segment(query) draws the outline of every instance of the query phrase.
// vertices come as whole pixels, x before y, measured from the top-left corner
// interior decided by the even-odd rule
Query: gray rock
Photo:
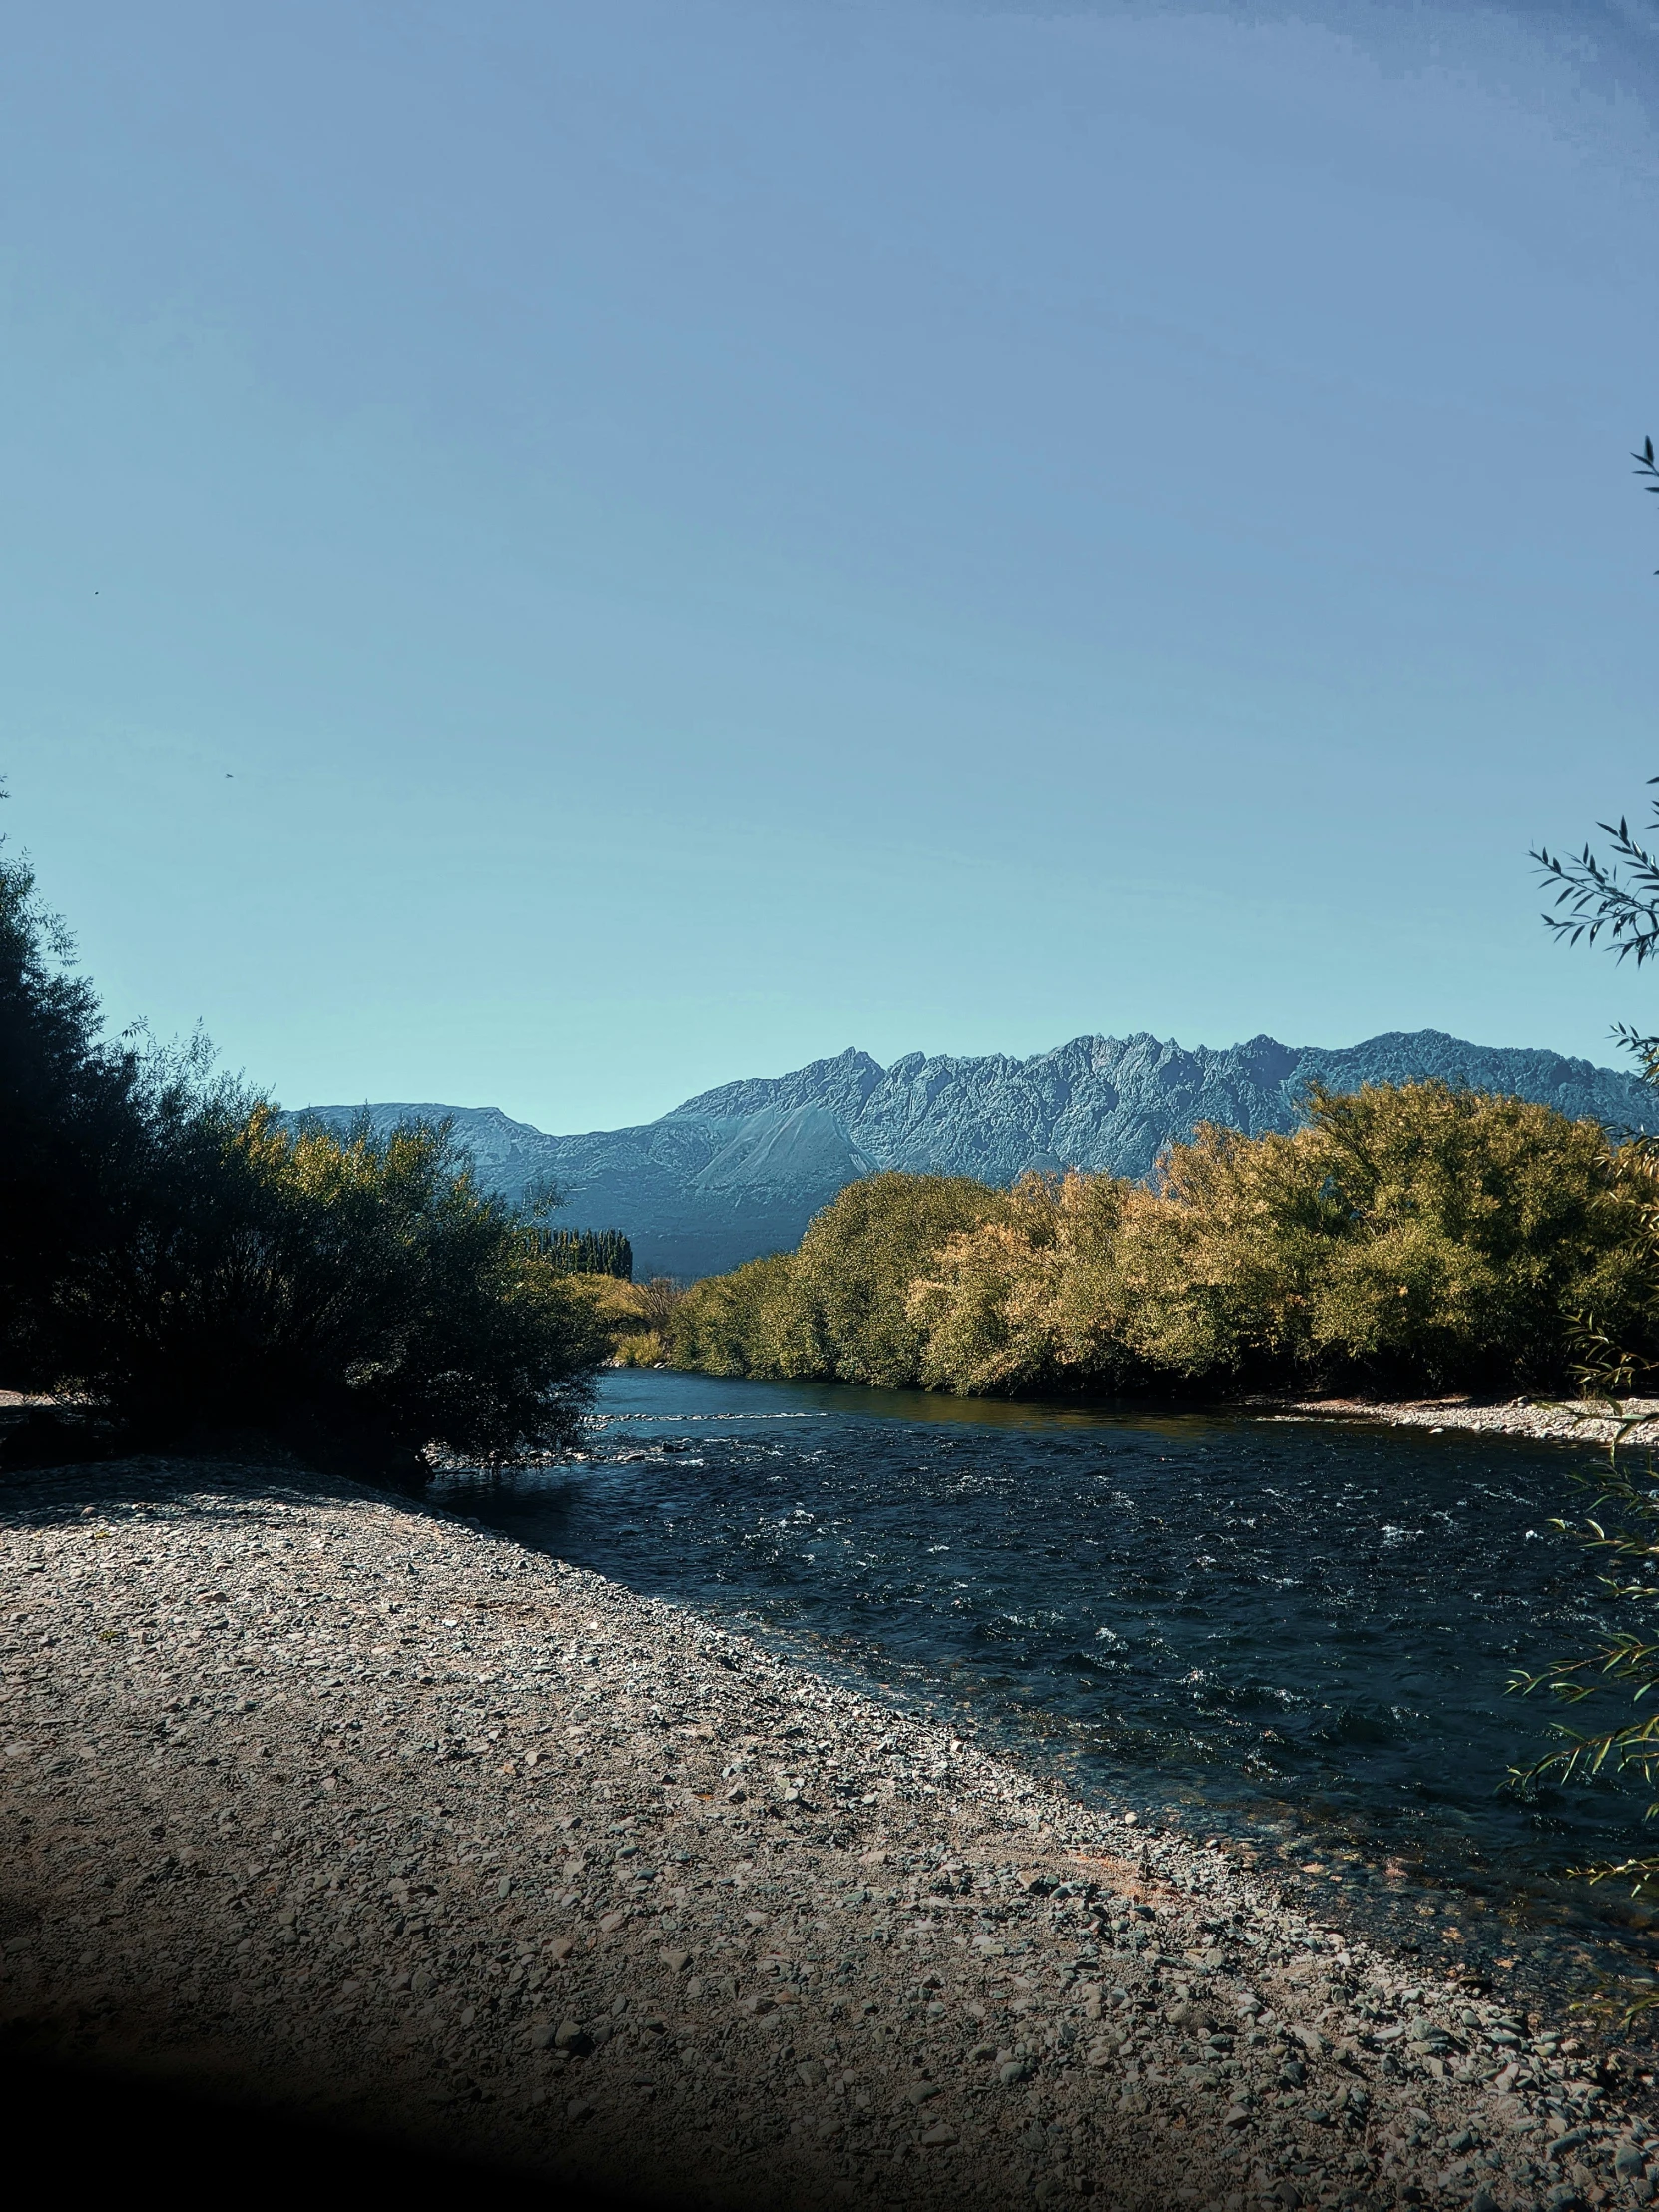
[[[1546,2156],[1556,2160],[1589,2140],[1589,2131],[1583,2127],[1567,2131],[1550,2142],[1546,2148]]]

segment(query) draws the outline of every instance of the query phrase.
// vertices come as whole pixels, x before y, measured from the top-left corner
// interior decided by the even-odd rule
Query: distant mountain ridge
[[[557,1219],[577,1227],[619,1227],[631,1237],[638,1271],[688,1277],[727,1269],[763,1252],[794,1246],[814,1213],[848,1182],[885,1168],[960,1174],[1006,1186],[1028,1169],[1080,1168],[1145,1178],[1162,1147],[1207,1120],[1252,1133],[1293,1128],[1309,1084],[1316,1079],[1337,1090],[1436,1076],[1460,1086],[1524,1097],[1621,1129],[1659,1127],[1659,1098],[1635,1077],[1548,1051],[1478,1046],[1434,1030],[1387,1033],[1348,1048],[1288,1047],[1265,1035],[1227,1048],[1187,1048],[1149,1036],[1082,1037],[1033,1058],[906,1055],[886,1069],[856,1048],[775,1078],[747,1078],[695,1096],[646,1126],[571,1136],[548,1135],[495,1109],[383,1102],[367,1109],[378,1127],[410,1114],[452,1118],[487,1184],[515,1197],[537,1179],[551,1179],[566,1197]],[[325,1105],[307,1111],[336,1125],[359,1109]]]

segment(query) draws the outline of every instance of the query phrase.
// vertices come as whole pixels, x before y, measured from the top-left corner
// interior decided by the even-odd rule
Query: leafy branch
[[[1647,848],[1622,816],[1616,825],[1605,821],[1597,825],[1612,846],[1610,855],[1603,859],[1587,843],[1577,855],[1555,855],[1542,845],[1531,852],[1547,883],[1557,886],[1553,912],[1543,915],[1548,928],[1568,942],[1594,944],[1602,938],[1620,961],[1633,957],[1638,966],[1659,955],[1659,856]],[[1631,454],[1646,491],[1659,494],[1659,464],[1651,436],[1646,438],[1641,449]],[[1641,1055],[1656,1041],[1631,1034],[1623,1040]],[[1658,804],[1647,828],[1659,828]]]
[[[1559,884],[1553,910],[1542,917],[1551,931],[1572,945],[1581,940],[1593,945],[1604,935],[1619,961],[1633,956],[1638,966],[1659,954],[1659,858],[1640,842],[1623,816],[1616,825],[1604,822],[1597,825],[1611,844],[1612,856],[1604,861],[1587,843],[1577,856],[1559,856],[1541,846],[1531,852],[1547,883]],[[1659,807],[1657,803],[1648,828],[1659,828]]]
[[[1637,1774],[1651,1788],[1659,1778],[1659,1637],[1624,1630],[1611,1635],[1593,1651],[1576,1659],[1555,1662],[1534,1674],[1518,1669],[1511,1679],[1510,1691],[1527,1696],[1543,1688],[1560,1703],[1576,1707],[1607,1688],[1627,1692],[1634,1711],[1628,1719],[1586,1734],[1558,1722],[1552,1731],[1562,1742],[1528,1769],[1512,1771],[1512,1785],[1521,1789],[1545,1780],[1586,1782],[1605,1774]],[[1613,1601],[1651,1603],[1659,1593],[1659,1489],[1644,1487],[1618,1467],[1615,1455],[1614,1468],[1585,1520],[1574,1530],[1561,1518],[1551,1525],[1578,1536],[1589,1550],[1601,1553],[1616,1570],[1598,1578]],[[1659,1893],[1659,1852],[1596,1868],[1575,1870],[1594,1882],[1613,1877],[1630,1878],[1634,1896]],[[1602,1513],[1609,1504],[1617,1509],[1627,1525],[1610,1529]],[[1658,1800],[1646,1808],[1646,1819],[1659,1815]]]

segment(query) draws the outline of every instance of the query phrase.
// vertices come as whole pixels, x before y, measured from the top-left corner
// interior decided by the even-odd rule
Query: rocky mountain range
[[[1348,1048],[1287,1047],[1264,1035],[1224,1049],[1186,1048],[1142,1034],[1123,1039],[1088,1035],[1032,1058],[907,1055],[886,1068],[855,1048],[776,1078],[748,1078],[696,1096],[645,1126],[580,1135],[552,1136],[492,1108],[382,1102],[367,1108],[377,1127],[410,1115],[452,1118],[487,1184],[513,1196],[547,1178],[565,1195],[558,1221],[628,1232],[639,1273],[696,1277],[796,1243],[814,1213],[849,1181],[884,1168],[963,1174],[1006,1186],[1026,1170],[1077,1167],[1145,1178],[1162,1146],[1204,1119],[1253,1133],[1292,1128],[1312,1079],[1339,1090],[1432,1076],[1477,1089],[1522,1096],[1623,1129],[1659,1126],[1659,1098],[1632,1076],[1543,1050],[1481,1047],[1433,1030],[1388,1033]],[[358,1109],[325,1105],[308,1111],[338,1125]]]

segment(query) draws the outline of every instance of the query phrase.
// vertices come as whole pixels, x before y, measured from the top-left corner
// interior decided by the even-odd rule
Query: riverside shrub
[[[676,1356],[713,1372],[810,1376],[913,1384],[974,1395],[1186,1385],[1359,1386],[1391,1389],[1552,1385],[1563,1379],[1587,1319],[1622,1344],[1659,1344],[1659,1262],[1652,1170],[1637,1148],[1615,1148],[1601,1127],[1537,1104],[1422,1083],[1311,1095],[1303,1128],[1254,1138],[1207,1126],[1163,1155],[1154,1189],[1103,1176],[1028,1177],[1010,1193],[941,1178],[881,1176],[850,1186],[811,1224],[799,1251],[693,1288]]]
[[[690,1287],[673,1316],[669,1342],[672,1364],[720,1376],[811,1379],[831,1374],[822,1342],[797,1327],[805,1308],[794,1255],[777,1255],[753,1260],[722,1276],[702,1279]]]
[[[1631,1343],[1652,1341],[1659,1288],[1651,1226],[1652,1175],[1639,1148],[1615,1147],[1601,1127],[1529,1101],[1458,1094],[1439,1082],[1314,1098],[1310,1128],[1299,1133],[1323,1178],[1321,1201],[1334,1210],[1328,1254],[1311,1288],[1308,1337],[1316,1357],[1388,1381],[1466,1383],[1475,1387],[1557,1382],[1571,1363],[1579,1316],[1592,1316]]]
[[[586,1273],[570,1277],[571,1290],[585,1301],[604,1340],[609,1364],[625,1367],[659,1367],[671,1364],[670,1345],[674,1315],[686,1292],[675,1279],[658,1275],[641,1284],[609,1273]]]
[[[927,1342],[927,1324],[910,1311],[911,1287],[944,1242],[1009,1210],[1009,1196],[967,1178],[885,1173],[849,1185],[811,1222],[796,1254],[765,1259],[693,1286],[674,1317],[676,1362],[719,1374],[832,1380],[890,1386],[912,1385],[919,1380]]]
[[[428,1443],[491,1460],[569,1440],[605,1344],[602,1331],[542,1243],[543,1221],[481,1191],[449,1128],[414,1122],[377,1137],[364,1119],[342,1136],[318,1126],[286,1129],[271,1104],[206,1079],[200,1054],[160,1055],[104,1040],[92,985],[69,969],[69,939],[38,902],[28,864],[0,854],[0,1385],[72,1396],[140,1438],[173,1439],[186,1432],[269,1432],[364,1469],[415,1469]]]
[[[590,1311],[510,1206],[480,1189],[448,1126],[412,1121],[377,1135],[364,1117],[342,1135],[319,1125],[286,1128],[271,1105],[208,1102],[157,1133],[141,1203],[127,1237],[69,1275],[58,1291],[60,1381],[138,1431],[260,1429],[369,1465],[412,1465],[428,1443],[494,1462],[571,1441],[603,1341]]]

